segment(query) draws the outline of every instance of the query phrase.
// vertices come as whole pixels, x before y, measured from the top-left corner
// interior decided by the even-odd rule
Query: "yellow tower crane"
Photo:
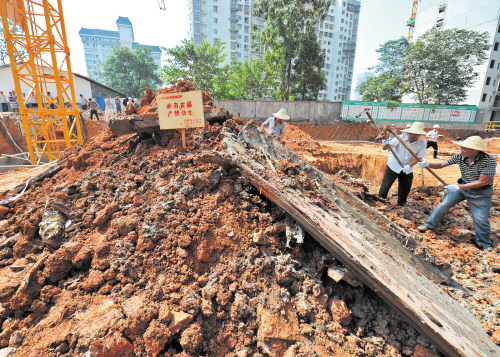
[[[70,51],[68,46],[61,0],[54,1],[42,0],[0,0],[0,13],[17,95],[19,107],[31,162],[34,165],[39,164],[45,154],[50,162],[59,158],[63,149],[76,145],[83,145],[85,126],[78,110],[70,61]],[[26,108],[33,93],[36,98],[38,108]],[[24,101],[23,99],[21,84],[30,88]],[[24,49],[29,55],[28,59],[23,59],[18,48]],[[16,25],[23,29],[22,33],[13,33]],[[50,88],[55,88],[53,99],[49,94]],[[69,102],[71,107],[65,107],[64,102]],[[13,24],[9,26],[9,19]]]
[[[408,41],[409,42],[411,43],[413,39],[413,35],[414,31],[415,21],[417,13],[417,9],[419,0],[413,0],[412,13],[410,18],[407,22],[407,26],[409,26]]]

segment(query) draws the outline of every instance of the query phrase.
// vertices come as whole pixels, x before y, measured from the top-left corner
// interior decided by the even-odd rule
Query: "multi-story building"
[[[94,80],[100,80],[95,72],[101,70],[100,63],[104,62],[110,55],[114,46],[125,46],[132,50],[141,47],[150,48],[152,56],[159,69],[161,65],[162,52],[159,46],[151,46],[139,44],[135,41],[132,23],[127,17],[119,17],[116,23],[118,31],[82,28],[79,32],[84,48],[84,52],[86,64],[87,75]]]
[[[260,33],[267,23],[261,18],[252,15],[252,7],[254,0],[188,0],[188,38],[193,38],[198,45],[203,41],[207,41],[213,45],[219,38],[225,45],[224,55],[226,55],[225,64],[229,64],[234,61],[248,61],[254,58],[263,58],[264,48],[260,45],[255,53],[252,49],[252,28],[256,27]],[[319,99],[326,99],[334,101],[349,99],[352,85],[353,69],[359,19],[360,1],[352,0],[332,0],[326,19],[316,25],[316,33],[322,49],[325,49],[326,59],[324,68],[327,79],[327,89],[319,93]]]
[[[462,104],[474,105],[479,107],[476,123],[481,124],[487,121],[500,121],[500,73],[500,25],[499,21],[500,15],[500,0],[479,1],[475,0],[426,0],[418,3],[417,15],[415,20],[414,35],[414,41],[427,30],[433,27],[448,29],[456,28],[481,32],[486,32],[490,35],[491,49],[488,55],[488,60],[482,65],[474,69],[480,75],[467,93],[467,98]]]

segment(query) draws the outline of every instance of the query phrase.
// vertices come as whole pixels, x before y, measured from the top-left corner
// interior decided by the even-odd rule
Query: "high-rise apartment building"
[[[226,56],[225,63],[248,61],[254,58],[263,58],[264,48],[260,46],[257,52],[252,51],[252,29],[254,25],[260,33],[267,23],[262,19],[253,15],[252,10],[253,0],[188,0],[188,38],[193,38],[198,45],[203,41],[207,41],[213,45],[219,38],[226,46],[224,52]],[[326,99],[333,101],[349,99],[352,85],[353,69],[356,46],[360,7],[360,1],[352,0],[332,0],[325,21],[319,22],[316,26],[316,33],[322,49],[325,49],[326,59],[324,68],[327,79],[327,89],[319,93],[319,99]]]
[[[462,104],[474,105],[479,107],[476,123],[481,124],[488,121],[500,121],[500,74],[500,25],[499,21],[500,15],[500,0],[486,0],[482,1],[472,0],[426,0],[418,3],[417,15],[415,21],[414,40],[432,27],[447,29],[455,28],[482,32],[486,32],[490,35],[491,49],[488,55],[488,60],[482,65],[475,68],[479,75],[476,81],[467,93],[467,98]]]
[[[132,50],[141,47],[150,48],[152,56],[159,69],[161,65],[162,52],[159,46],[153,46],[143,45],[135,42],[133,27],[131,21],[126,17],[119,17],[116,22],[118,31],[113,31],[107,30],[82,28],[79,32],[84,48],[85,61],[86,61],[87,76],[95,80],[99,80],[95,72],[101,70],[100,62],[104,62],[110,55],[114,46],[125,46]]]

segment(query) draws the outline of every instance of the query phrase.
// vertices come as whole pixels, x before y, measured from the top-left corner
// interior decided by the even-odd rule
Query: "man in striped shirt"
[[[437,163],[429,163],[425,161],[418,163],[422,167],[429,167],[434,169],[438,169],[455,164],[459,165],[462,176],[458,185],[448,185],[444,187],[448,192],[446,196],[423,225],[417,227],[421,231],[425,231],[431,229],[435,229],[451,208],[461,201],[466,200],[470,208],[474,225],[476,236],[476,240],[475,245],[482,250],[490,250],[492,245],[490,237],[491,233],[489,215],[493,191],[493,185],[497,162],[492,156],[484,152],[484,142],[482,138],[478,136],[472,136],[463,141],[457,142],[453,142],[461,147],[461,153],[454,156],[445,162]]]

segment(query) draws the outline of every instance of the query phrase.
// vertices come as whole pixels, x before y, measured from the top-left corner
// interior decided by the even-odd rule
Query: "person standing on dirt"
[[[118,94],[115,99],[116,113],[118,114],[122,114],[122,103],[120,98]]]
[[[396,178],[398,181],[398,199],[397,204],[401,206],[406,206],[409,193],[410,193],[413,179],[413,166],[417,164],[418,160],[409,152],[397,138],[389,140],[382,140],[384,150],[391,146],[398,158],[400,159],[404,166],[402,168],[392,152],[389,156],[383,180],[379,192],[379,197],[386,199],[389,191]],[[409,129],[401,130],[408,135],[400,137],[412,150],[419,158],[426,157],[426,141],[420,136],[427,133],[423,130],[425,125],[421,122],[414,122]]]
[[[0,91],[0,103],[2,111],[3,112],[8,112],[8,109],[7,98],[4,94],[3,91]]]
[[[434,151],[434,159],[437,159],[438,148],[437,141],[439,134],[438,135],[439,128],[439,124],[438,126],[437,124],[433,126],[433,130],[429,132],[425,135],[429,137],[427,143],[427,150],[429,147],[433,147]]]
[[[92,98],[89,98],[88,101],[88,105],[90,109],[90,120],[93,120],[93,117],[95,114],[96,120],[99,120],[98,113],[99,104],[98,103],[93,101]]]
[[[476,236],[475,245],[482,250],[490,250],[492,245],[489,216],[493,192],[493,184],[497,164],[495,158],[485,152],[484,145],[484,140],[478,136],[472,136],[463,141],[453,141],[452,143],[461,147],[461,152],[446,161],[438,163],[431,163],[423,161],[418,164],[422,167],[429,167],[435,169],[440,169],[451,165],[458,164],[461,172],[461,177],[458,181],[458,185],[449,185],[445,186],[447,194],[443,200],[425,222],[423,225],[418,226],[418,229],[423,232],[428,230],[435,229],[450,209],[463,200],[467,200],[472,216]]]
[[[137,110],[140,106],[137,99],[134,99],[134,105],[136,108]]]
[[[83,110],[87,110],[88,108],[88,102],[86,98],[81,94],[80,95],[80,101],[82,109]]]
[[[110,119],[113,118],[113,103],[111,99],[111,95],[110,97],[109,94],[105,101],[105,118],[106,122],[109,122]]]
[[[269,128],[269,135],[273,134],[277,137],[281,138],[284,133],[286,129],[286,125],[284,121],[288,120],[291,118],[286,114],[286,110],[283,108],[276,113],[273,113],[273,116],[268,118],[261,126],[262,131],[267,125]]]
[[[12,112],[18,112],[18,106],[16,98],[12,92],[9,92],[8,100],[11,108]]]

